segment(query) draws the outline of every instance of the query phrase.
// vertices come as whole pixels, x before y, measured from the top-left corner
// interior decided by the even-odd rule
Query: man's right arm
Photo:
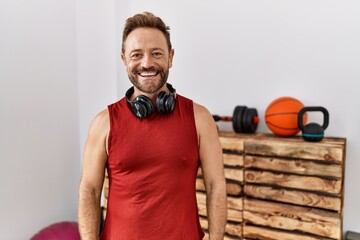
[[[100,212],[100,207],[101,193],[104,179],[105,167],[107,159],[107,140],[110,126],[108,110],[104,110],[95,117],[90,127],[85,147],[82,166],[82,172],[79,190],[78,211],[78,218],[80,235],[82,240],[97,240],[99,232]]]

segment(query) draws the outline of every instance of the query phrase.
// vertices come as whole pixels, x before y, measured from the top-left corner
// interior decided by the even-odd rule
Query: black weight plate
[[[242,133],[242,122],[243,114],[244,110],[248,107],[244,106],[236,106],[233,113],[233,127],[234,131],[238,133]]]
[[[243,123],[242,128],[244,133],[253,133],[256,131],[258,123],[254,123],[254,118],[258,116],[257,111],[257,110],[253,108],[248,108],[250,109],[246,109],[243,114],[242,125]]]
[[[247,108],[245,109],[244,110],[242,115],[241,124],[243,133],[248,133],[249,125],[249,119],[248,108]]]

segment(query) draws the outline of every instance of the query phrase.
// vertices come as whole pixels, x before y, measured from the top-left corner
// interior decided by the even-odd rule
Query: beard
[[[169,73],[169,69],[165,70],[162,68],[158,68],[152,67],[150,68],[146,68],[136,69],[129,73],[128,74],[129,79],[134,86],[142,92],[149,94],[151,94],[155,93],[164,86],[164,85],[167,81]],[[139,81],[139,75],[143,73],[155,73],[156,75],[160,75],[160,80],[145,82],[143,82]]]

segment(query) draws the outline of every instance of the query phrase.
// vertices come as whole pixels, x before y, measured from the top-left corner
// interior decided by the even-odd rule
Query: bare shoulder
[[[89,133],[90,134],[94,134],[98,135],[107,136],[108,133],[110,128],[110,120],[109,113],[108,109],[104,109],[95,116],[90,126]]]
[[[195,121],[196,120],[208,120],[212,118],[211,114],[210,113],[207,108],[197,103],[193,102],[194,108]]]
[[[198,135],[202,135],[211,133],[215,130],[217,129],[216,124],[211,114],[207,108],[201,105],[194,102],[194,111],[196,127],[197,129]]]
[[[109,113],[108,109],[104,109],[95,116],[93,123],[98,123],[102,124],[109,121]]]

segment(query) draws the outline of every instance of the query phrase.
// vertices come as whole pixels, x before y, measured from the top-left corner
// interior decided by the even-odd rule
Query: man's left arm
[[[209,230],[209,240],[222,240],[224,236],[227,212],[226,193],[226,184],[224,175],[224,171],[222,153],[222,148],[220,143],[216,124],[208,110],[200,105],[194,104],[195,118],[198,135],[199,151],[206,192],[206,197],[207,211]]]

